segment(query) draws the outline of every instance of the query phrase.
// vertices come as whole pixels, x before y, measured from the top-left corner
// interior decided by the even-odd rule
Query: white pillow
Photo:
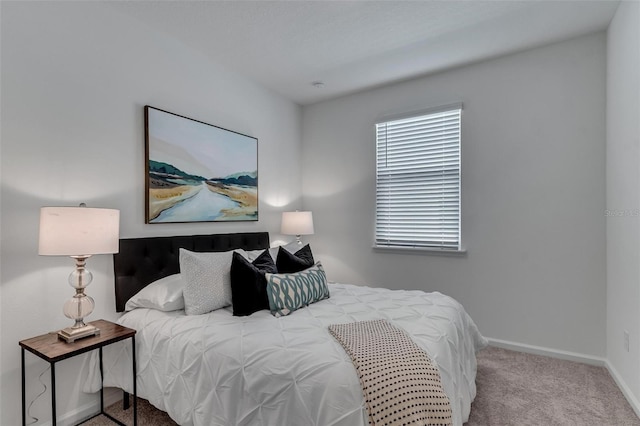
[[[125,311],[130,311],[136,308],[148,308],[163,311],[171,311],[184,309],[183,287],[184,287],[180,274],[173,274],[155,281],[144,288],[128,300],[125,306]]]
[[[180,248],[179,253],[179,258],[181,273],[184,284],[183,292],[185,307],[186,315],[200,315],[230,305],[232,301],[230,270],[232,261],[233,251],[221,252],[193,252]]]
[[[263,248],[263,249],[244,251],[244,253],[240,253],[250,262],[252,262],[258,258],[266,249]],[[271,254],[271,249],[269,249]]]
[[[281,247],[291,253],[294,254],[304,246],[297,243],[297,241],[293,241],[285,245],[273,247],[269,248],[270,254],[272,259],[276,260],[279,249]],[[264,250],[254,251],[259,253],[252,259],[252,251],[248,252],[249,254],[249,260],[252,261],[260,255]]]

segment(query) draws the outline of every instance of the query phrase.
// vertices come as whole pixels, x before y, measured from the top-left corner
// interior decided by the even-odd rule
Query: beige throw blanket
[[[452,414],[449,400],[442,388],[440,376],[437,368],[433,366],[427,353],[415,344],[407,334],[385,320],[368,321],[329,325],[329,330],[349,355],[357,371],[362,387],[369,416],[369,423],[376,426],[389,425],[451,425]]]

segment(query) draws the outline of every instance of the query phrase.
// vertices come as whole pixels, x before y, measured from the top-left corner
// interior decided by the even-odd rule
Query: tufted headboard
[[[257,232],[255,233],[241,233],[161,237],[149,237],[125,239],[120,239],[119,253],[114,254],[114,264],[116,307],[116,312],[123,312],[127,301],[148,284],[166,276],[180,272],[179,265],[179,248],[197,252],[215,252],[226,251],[241,248],[247,250],[255,250],[269,247],[269,232]]]

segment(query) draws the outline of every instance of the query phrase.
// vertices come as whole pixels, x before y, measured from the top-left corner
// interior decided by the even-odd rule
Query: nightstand
[[[59,361],[73,357],[97,349],[99,350],[101,380],[103,375],[102,356],[102,348],[113,343],[130,338],[132,346],[133,399],[133,425],[137,426],[137,401],[135,339],[136,330],[125,327],[106,320],[98,320],[88,323],[101,329],[99,335],[81,339],[69,344],[58,338],[57,331],[20,341],[21,351],[22,397],[22,426],[26,425],[25,367],[25,350],[50,363],[51,373],[52,425],[56,426],[56,413],[55,364]],[[104,411],[104,400],[103,389],[101,385],[100,396],[100,412],[93,417],[103,415],[121,426],[127,426]]]

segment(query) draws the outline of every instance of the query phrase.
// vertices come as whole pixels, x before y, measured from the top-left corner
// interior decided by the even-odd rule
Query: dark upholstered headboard
[[[166,276],[180,272],[179,265],[179,248],[197,252],[215,252],[226,251],[241,248],[247,250],[255,250],[269,247],[269,232],[257,232],[255,233],[242,233],[162,237],[149,237],[126,239],[120,239],[119,253],[114,254],[114,260],[116,311],[123,312],[127,301],[148,284]]]

